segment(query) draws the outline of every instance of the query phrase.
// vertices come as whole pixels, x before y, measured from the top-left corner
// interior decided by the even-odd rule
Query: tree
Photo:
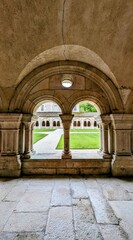
[[[86,102],[83,102],[79,104],[79,111],[82,112],[97,112],[96,108],[92,105]]]

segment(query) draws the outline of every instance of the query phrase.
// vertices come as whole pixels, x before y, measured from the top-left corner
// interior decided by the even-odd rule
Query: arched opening
[[[42,121],[42,127],[45,127],[45,121]]]
[[[114,143],[116,139],[116,134],[114,134],[114,121],[112,124],[112,114],[123,113],[123,104],[115,79],[107,65],[93,52],[84,48],[77,46],[61,46],[47,51],[41,54],[27,65],[23,72],[20,75],[18,79],[18,85],[11,102],[10,100],[9,112],[14,112],[18,113],[20,112],[25,113],[22,120],[25,126],[25,136],[20,138],[24,138],[25,148],[23,154],[23,158],[30,158],[30,152],[32,148],[30,145],[32,115],[37,109],[40,106],[45,102],[50,101],[54,101],[59,105],[62,110],[60,128],[63,126],[64,132],[64,146],[60,149],[65,149],[62,155],[62,159],[69,159],[74,158],[74,151],[80,151],[78,150],[74,150],[69,146],[70,142],[70,125],[77,130],[91,129],[94,128],[98,130],[97,123],[99,126],[101,141],[100,151],[102,152],[100,159],[109,158],[116,152],[116,147]],[[87,116],[83,121],[79,121],[79,117],[74,121],[72,111],[78,102],[89,99],[95,107],[99,106],[101,115],[100,123],[96,120],[97,124],[93,121]],[[51,117],[47,116],[45,123],[45,129],[57,128],[57,123],[60,119],[56,120],[53,128],[53,122],[50,121]],[[77,154],[79,158],[94,159],[94,155],[92,156],[83,154],[81,155]],[[39,121],[36,119],[40,123],[38,128],[40,130],[43,119]],[[68,61],[64,59],[64,50]],[[79,170],[82,172],[82,162]],[[65,79],[66,86],[62,85]],[[44,109],[44,106],[41,107],[41,113]],[[52,53],[55,53],[53,58],[51,59]],[[65,164],[63,172],[67,169]],[[66,76],[71,78],[67,79],[66,80]],[[70,148],[72,151],[72,157],[71,154]],[[80,138],[80,143],[81,142],[81,135]],[[44,151],[44,145],[43,147],[43,153]],[[47,158],[49,158],[46,153]]]
[[[100,131],[98,127],[97,121],[100,121],[100,117],[101,113],[99,107],[93,102],[88,100],[84,100],[77,103],[73,108],[72,113],[74,116],[71,124],[70,135],[70,147],[72,154],[72,155],[74,159],[76,155],[80,156],[80,158],[84,158],[84,156],[88,156],[91,154],[96,155],[97,153],[101,148],[101,144],[100,139],[101,139],[101,135]]]
[[[53,101],[47,100],[46,100],[38,104],[36,108],[35,106],[34,114],[38,119],[33,129],[33,140],[34,158],[40,154],[43,155],[43,158],[56,158],[56,157],[60,158],[61,154],[61,151],[56,150],[56,147],[59,141],[60,137],[63,133],[63,130],[61,120],[59,115],[62,113],[61,109],[57,103]],[[38,128],[39,124],[40,121],[42,126]]]
[[[40,122],[36,121],[36,127],[39,127],[39,123]]]

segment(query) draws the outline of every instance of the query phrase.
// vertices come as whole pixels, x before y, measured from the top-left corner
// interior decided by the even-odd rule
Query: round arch
[[[44,104],[44,103],[48,103],[48,102],[56,103],[59,106],[60,109],[60,112],[62,112],[62,106],[61,103],[59,103],[59,101],[57,99],[54,98],[54,100],[53,99],[51,100],[51,98],[48,98],[47,100],[45,96],[45,100],[42,100],[42,101],[36,104],[36,106],[34,106],[34,109],[33,109],[33,106],[32,109],[33,109],[33,113],[36,112],[39,106],[41,106],[42,104]],[[33,104],[33,105],[35,105]],[[60,104],[60,105],[59,105]]]
[[[106,101],[107,100],[102,97],[101,99],[101,96],[97,94],[94,96],[91,95],[91,91],[89,96],[87,95],[78,96],[77,99],[75,96],[75,100],[71,103],[70,107],[70,111],[72,114],[72,111],[75,105],[83,101],[87,101],[86,100],[96,107],[97,111],[101,114],[103,114],[110,111],[110,108]]]
[[[91,50],[85,47],[78,45],[60,45],[46,50],[38,55],[27,64],[18,77],[17,82],[18,83],[19,83],[31,72],[32,72],[39,67],[47,64],[59,61],[71,61],[82,62],[88,65],[91,65],[102,72],[112,80],[116,86],[118,86],[117,81],[114,75],[109,67],[102,59],[98,54]]]
[[[126,113],[133,113],[133,90],[132,90],[129,95],[127,101],[125,108]]]
[[[39,101],[41,101],[41,99],[45,95],[49,96],[51,98],[55,98],[59,105],[60,106],[60,96],[59,99],[55,96],[54,95],[54,89],[40,90],[39,91],[32,94],[31,93],[35,87],[40,85],[42,89],[41,83],[50,77],[58,74],[59,76],[66,73],[73,74],[75,73],[89,80],[98,85],[100,89],[104,92],[108,100],[110,106],[111,112],[123,112],[123,104],[118,90],[114,83],[104,74],[95,68],[91,66],[83,64],[84,63],[70,62],[69,60],[69,63],[65,62],[57,62],[53,64],[43,66],[38,69],[34,70],[35,72],[30,73],[17,87],[16,89],[13,97],[10,104],[9,111],[27,112],[27,111],[24,107],[26,101],[30,106],[35,99],[34,97],[36,94],[36,102],[38,101],[37,99],[40,98]],[[30,110],[30,107],[28,111],[30,114],[32,111],[32,106]],[[62,100],[61,103],[62,102],[66,101],[62,99]],[[41,96],[39,95],[42,94]],[[63,94],[62,97],[63,99]]]

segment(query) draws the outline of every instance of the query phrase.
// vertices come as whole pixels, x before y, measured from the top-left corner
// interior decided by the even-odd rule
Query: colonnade
[[[0,174],[2,174],[3,169],[9,172],[16,171],[16,176],[21,168],[21,162],[25,159],[29,158],[32,150],[32,140],[33,128],[36,121],[31,114],[22,114],[16,113],[8,114],[4,113],[0,115]],[[112,171],[117,175],[118,170],[124,171],[127,162],[127,168],[131,166],[132,162],[133,146],[133,129],[132,114],[108,114],[106,115],[101,115],[101,119],[98,123],[100,127],[101,143],[99,154],[102,154],[103,158],[111,158]],[[70,128],[72,120],[74,116],[71,114],[61,114],[60,116],[64,130],[64,150],[62,155],[62,159],[70,159],[72,158],[69,145],[70,141]],[[132,168],[129,170],[132,171]]]
[[[35,124],[35,126],[39,128],[46,127],[50,128],[57,127],[62,127],[62,121],[61,123],[60,119],[46,118],[42,119],[38,119]],[[78,119],[72,120],[71,124],[71,128],[77,128],[79,127],[83,129],[84,128],[89,128],[87,127],[93,128],[98,126],[96,121],[92,119],[88,119],[80,118]]]

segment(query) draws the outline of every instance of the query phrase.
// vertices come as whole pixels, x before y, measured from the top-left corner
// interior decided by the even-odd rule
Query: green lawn
[[[49,134],[36,133],[33,135],[33,142],[34,144],[40,140],[48,135]]]
[[[70,132],[98,132],[99,134],[99,129],[95,128],[97,129],[70,129]]]
[[[84,133],[82,134],[78,133],[76,134],[70,134],[70,148],[73,149],[99,149],[100,145],[99,134],[90,133],[88,134]],[[64,143],[64,135],[62,135],[58,144],[56,148],[57,149],[63,149]]]
[[[38,128],[34,129],[34,132],[46,132],[55,131],[57,129],[44,128],[39,128],[37,129]]]

